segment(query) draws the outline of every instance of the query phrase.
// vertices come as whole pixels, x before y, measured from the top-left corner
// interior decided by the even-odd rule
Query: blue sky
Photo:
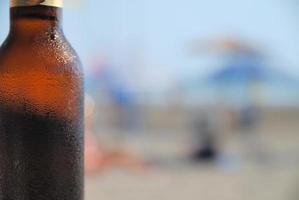
[[[195,57],[190,56],[187,43],[195,39],[206,39],[224,36],[237,36],[251,43],[255,43],[262,47],[270,57],[270,62],[274,65],[299,76],[299,22],[299,15],[295,15],[299,7],[294,6],[294,0],[186,0],[86,0],[79,5],[71,6],[67,4],[64,14],[64,28],[67,36],[80,55],[86,68],[90,66],[91,61],[97,56],[103,54],[108,55],[114,65],[125,65],[127,72],[142,70],[156,76],[161,76],[161,81],[171,81],[167,75],[182,78],[187,78],[195,74],[206,74],[218,65],[218,61],[214,55],[203,55]],[[4,40],[8,27],[8,0],[2,0],[0,11],[0,41]],[[131,67],[137,63],[142,63],[143,69],[138,69]]]

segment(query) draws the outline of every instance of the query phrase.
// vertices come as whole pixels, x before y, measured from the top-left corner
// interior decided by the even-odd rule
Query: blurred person
[[[207,113],[207,111],[199,110],[193,115],[192,123],[193,133],[192,141],[193,145],[192,150],[191,157],[193,161],[212,161],[216,159],[218,155],[219,151],[217,144],[217,132],[216,128],[215,119],[212,115],[211,113]]]
[[[239,113],[239,124],[241,129],[249,131],[257,128],[259,124],[260,120],[260,112],[259,108],[252,103],[249,103],[242,106]]]
[[[144,162],[131,152],[127,150],[122,148],[116,149],[106,149],[98,140],[95,136],[95,133],[93,128],[94,116],[95,103],[92,97],[86,94],[85,109],[85,135],[86,133],[85,140],[85,170],[87,173],[91,173],[103,171],[105,169],[117,167],[126,168],[132,170],[142,171],[146,168]]]
[[[242,106],[239,112],[238,119],[240,131],[241,140],[244,151],[245,160],[246,159],[253,159],[253,160],[263,164],[268,162],[269,158],[269,156],[267,152],[266,142],[264,142],[258,130],[261,120],[261,112],[259,107],[253,103],[249,103]]]
[[[112,106],[112,110],[114,114],[113,121],[115,127],[125,130],[129,130],[137,128],[139,124],[138,113],[139,115],[138,108],[136,101],[136,96],[118,68],[109,63],[107,56],[101,55],[94,61],[89,73],[88,76],[87,89],[92,93],[98,93],[100,92],[102,96],[106,96],[109,100],[109,102]]]

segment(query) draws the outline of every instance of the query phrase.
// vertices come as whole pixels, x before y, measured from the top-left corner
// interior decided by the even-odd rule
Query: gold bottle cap
[[[14,7],[29,6],[36,6],[40,5],[56,7],[62,7],[63,5],[63,0],[10,0],[11,4],[10,3],[10,7]]]

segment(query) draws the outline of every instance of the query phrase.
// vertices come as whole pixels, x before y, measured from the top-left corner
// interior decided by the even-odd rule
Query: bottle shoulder
[[[41,69],[56,70],[60,71],[67,70],[76,71],[76,73],[82,74],[83,73],[81,61],[80,61],[79,57],[73,48],[64,35],[62,31],[58,30],[49,30],[33,36],[21,37],[17,35],[10,33],[7,38],[4,42],[0,47],[0,72],[5,69],[10,70],[13,68],[20,70],[27,70],[31,69],[34,70]]]

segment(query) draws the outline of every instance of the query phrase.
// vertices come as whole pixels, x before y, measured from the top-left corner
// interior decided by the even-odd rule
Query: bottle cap
[[[58,7],[62,7],[63,5],[63,0],[10,0],[10,7],[14,7],[31,6],[37,6],[41,5],[46,6]]]

